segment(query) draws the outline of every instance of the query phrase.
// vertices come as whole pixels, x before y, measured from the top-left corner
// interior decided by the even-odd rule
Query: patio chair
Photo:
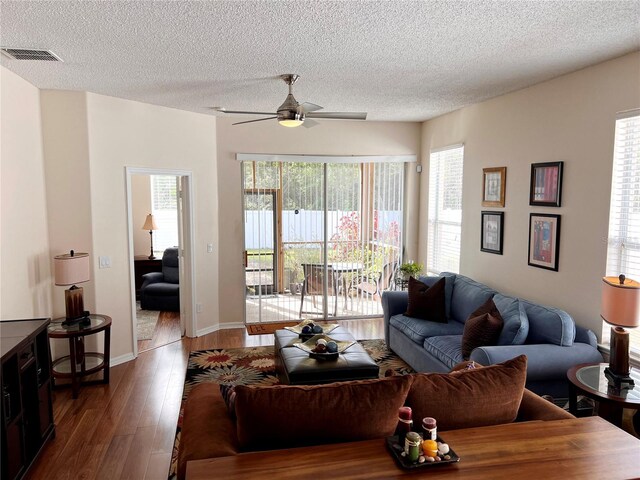
[[[349,288],[350,292],[355,290],[357,297],[360,299],[366,295],[375,298],[380,298],[383,291],[387,290],[390,288],[394,278],[397,266],[397,262],[389,262],[384,265],[381,271],[376,274],[365,275],[354,278]]]
[[[303,313],[314,314],[322,314],[322,312],[314,311],[303,311],[305,296],[312,296],[313,306],[317,308],[316,295],[324,295],[324,284],[325,266],[321,264],[303,264],[304,278],[301,295],[300,318]],[[337,316],[338,294],[337,277],[332,267],[328,265],[327,269],[328,281],[327,299],[330,295],[334,297],[334,302],[333,317]]]

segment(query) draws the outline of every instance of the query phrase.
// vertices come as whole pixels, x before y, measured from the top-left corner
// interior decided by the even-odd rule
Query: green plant
[[[404,276],[408,278],[411,276],[415,277],[417,274],[421,273],[423,269],[423,265],[419,263],[415,263],[411,261],[407,263],[403,263],[400,267],[400,270]]]

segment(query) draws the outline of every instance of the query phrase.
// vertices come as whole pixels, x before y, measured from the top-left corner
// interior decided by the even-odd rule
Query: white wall
[[[55,177],[56,188],[51,194],[51,203],[61,202],[75,189],[75,201],[88,209],[90,216],[80,230],[81,239],[87,236],[86,229],[90,232],[93,266],[92,281],[95,291],[95,298],[90,306],[91,311],[110,315],[113,320],[111,353],[114,358],[125,357],[133,351],[131,306],[133,301],[131,288],[126,199],[125,166],[159,169],[179,169],[193,172],[195,223],[196,299],[203,304],[203,312],[196,320],[196,328],[202,329],[215,325],[218,301],[216,289],[210,286],[217,285],[217,252],[206,254],[206,244],[217,238],[216,195],[211,186],[217,184],[216,165],[215,117],[144,104],[90,93],[51,91],[42,91],[44,109],[47,124],[70,125],[80,133],[75,137],[65,136],[69,149],[87,152],[78,162],[84,190],[78,192],[75,177],[60,175]],[[70,213],[60,208],[49,212],[49,223],[65,225],[70,221]],[[98,269],[98,256],[110,256],[112,268]],[[60,241],[56,236],[73,235],[74,229],[65,228],[65,233],[52,234],[52,244]],[[46,148],[45,154],[48,158],[54,155]]]
[[[51,303],[53,282],[47,224],[47,210],[44,161],[43,163],[40,101],[39,90],[4,67],[0,67],[0,196],[1,222],[0,231],[0,320],[51,316]]]
[[[609,207],[615,119],[616,113],[640,106],[640,53],[633,53],[535,86],[470,106],[424,123],[422,131],[422,147],[425,170],[421,178],[420,215],[420,259],[425,262],[427,245],[428,160],[429,150],[457,143],[465,143],[461,273],[507,293],[565,309],[582,325],[601,334],[601,320],[599,316],[601,279],[605,273]],[[559,271],[555,272],[527,266],[529,214],[533,212],[562,214]],[[528,206],[530,163],[565,161],[561,208]],[[504,240],[504,256],[480,252],[480,214],[482,210],[505,211]],[[507,166],[506,205],[504,209],[483,208],[481,204],[482,168]]]
[[[132,208],[133,235],[134,251],[134,255],[149,256],[150,252],[150,238],[149,231],[142,229],[147,216],[151,211],[151,185],[150,181],[151,177],[148,175],[132,175],[131,180]]]
[[[308,154],[331,155],[420,155],[420,123],[384,122],[319,121],[319,125],[309,129],[303,127],[290,129],[280,126],[275,120],[235,126],[230,125],[238,118],[218,118],[216,134],[218,145],[218,171],[219,225],[218,250],[222,253],[220,257],[220,281],[218,285],[219,297],[225,301],[219,304],[219,318],[221,324],[243,322],[244,294],[243,244],[242,189],[240,162],[235,160],[235,153]],[[413,168],[409,168],[406,192],[410,214],[405,234],[407,241],[407,252],[411,255],[416,251],[417,239],[416,221],[418,217],[416,209],[418,196],[416,175]]]

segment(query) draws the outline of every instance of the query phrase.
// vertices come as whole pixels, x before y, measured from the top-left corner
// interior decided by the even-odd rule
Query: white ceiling
[[[81,90],[203,113],[222,115],[207,108],[217,106],[240,110],[274,111],[286,97],[286,86],[277,76],[283,73],[301,74],[294,92],[298,101],[323,105],[327,111],[368,111],[368,120],[422,121],[464,106],[640,49],[640,0],[628,1],[326,1],[128,1],[78,2],[0,1],[0,46],[50,49],[65,61],[61,63],[10,60],[2,56],[0,63],[41,89]]]

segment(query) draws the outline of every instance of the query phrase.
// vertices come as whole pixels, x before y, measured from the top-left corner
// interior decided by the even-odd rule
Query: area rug
[[[140,306],[140,302],[136,302],[136,310],[137,340],[148,340],[152,339],[155,328],[156,327],[160,311],[142,310]]]
[[[277,322],[246,324],[247,333],[250,335],[273,334],[276,330],[285,329],[283,328],[297,325],[300,321],[289,321],[285,322]]]
[[[169,475],[169,480],[175,479],[176,470],[184,403],[190,392],[195,386],[201,383],[210,383],[232,385],[275,385],[280,383],[276,374],[274,350],[272,346],[232,349],[221,349],[194,351],[190,353],[186,374],[185,383],[173,450]],[[413,369],[388,348],[383,340],[360,340],[359,342],[380,368],[380,377],[384,377],[386,372],[390,370],[397,374],[405,374],[414,373]]]

